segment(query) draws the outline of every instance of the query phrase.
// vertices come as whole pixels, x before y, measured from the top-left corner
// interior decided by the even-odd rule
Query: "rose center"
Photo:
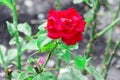
[[[61,18],[62,23],[67,27],[70,28],[72,23],[72,20],[71,19]]]

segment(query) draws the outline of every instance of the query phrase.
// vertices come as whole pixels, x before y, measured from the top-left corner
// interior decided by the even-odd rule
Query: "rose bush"
[[[77,43],[77,42],[82,40],[82,32],[84,32],[84,28],[86,23],[82,18],[82,17],[74,8],[70,8],[66,10],[55,10],[51,9],[48,14],[48,22],[46,28],[48,32],[47,36],[48,34],[48,38],[49,37],[53,39],[57,39],[61,38],[63,42],[67,45],[73,45]]]

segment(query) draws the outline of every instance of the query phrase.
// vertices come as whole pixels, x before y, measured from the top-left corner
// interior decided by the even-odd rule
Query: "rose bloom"
[[[69,46],[69,45],[73,45],[82,40],[82,32],[84,32],[84,28],[86,23],[82,18],[82,17],[74,8],[70,8],[66,10],[55,10],[51,9],[48,14],[48,19],[46,28],[48,32],[47,36],[52,39],[57,39],[61,38],[64,43]]]

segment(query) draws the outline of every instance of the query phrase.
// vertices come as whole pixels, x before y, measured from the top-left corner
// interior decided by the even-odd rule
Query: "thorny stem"
[[[57,10],[61,10],[61,5],[60,0],[56,0],[56,4],[57,4],[56,8]],[[59,68],[61,67],[61,59],[57,59],[57,68]],[[58,70],[58,75],[59,73],[59,69]]]
[[[93,9],[94,13],[93,15],[94,15],[93,19],[93,23],[92,30],[90,36],[90,40],[87,46],[86,52],[85,55],[87,59],[92,56],[93,45],[95,40],[94,37],[96,33],[96,29],[97,21],[97,14],[100,8],[100,0],[96,0],[96,4]],[[86,69],[85,71],[84,69],[82,73],[85,75],[86,73]]]
[[[102,67],[102,68],[101,72],[105,78],[106,80],[108,73],[108,71],[110,67],[111,62],[113,58],[113,55],[110,54],[110,50],[112,39],[114,29],[114,25],[113,25],[109,33],[108,42],[107,40],[107,45],[104,58],[102,66],[105,66],[106,64],[106,67]],[[118,16],[120,9],[120,5],[118,7],[118,9],[115,15],[113,20],[117,20],[116,19]],[[120,0],[119,1],[119,5],[120,3]],[[112,58],[111,59],[111,57],[112,57]]]
[[[97,0],[96,3],[96,4],[93,9],[94,10],[94,14],[93,23],[92,29],[90,37],[90,41],[87,46],[87,49],[85,50],[87,50],[85,54],[88,59],[90,56],[91,56],[93,47],[94,39],[94,38],[96,31],[95,32],[96,28],[97,17],[96,19],[97,15],[98,11],[99,11],[100,5],[100,0]]]
[[[17,27],[18,23],[18,20],[16,7],[16,3],[13,3],[13,7],[12,11],[13,15],[13,22],[17,31],[15,36],[17,48],[18,53],[17,54],[17,60],[18,58],[17,62],[18,60],[17,64],[17,68],[20,69],[21,69],[21,56],[22,50],[21,52],[22,45],[19,41],[19,35]]]
[[[43,66],[45,68],[48,62],[52,55],[58,44],[57,42],[56,44],[53,49],[52,49],[48,55],[48,56]]]
[[[107,59],[106,63],[104,63],[103,67],[102,65],[102,69],[101,72],[102,70],[101,74],[105,77],[103,78],[106,79],[108,75],[108,72],[110,68],[111,63],[114,57],[116,52],[118,49],[120,45],[120,41],[118,41],[115,46],[113,50],[109,55]]]
[[[111,23],[111,24],[101,31],[95,35],[94,40],[102,36],[113,27],[119,22],[120,22],[120,18],[117,19]]]

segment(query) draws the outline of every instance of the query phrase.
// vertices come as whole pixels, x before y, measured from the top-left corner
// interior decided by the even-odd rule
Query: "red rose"
[[[56,39],[61,38],[64,43],[66,43],[66,45],[73,45],[77,43],[77,42],[82,40],[82,32],[84,32],[84,28],[86,23],[82,18],[82,16],[73,8],[68,8],[70,9],[60,11],[52,10],[52,8],[49,12],[48,17],[48,21],[46,29],[48,30],[48,35],[47,33],[48,37],[49,37],[53,39]]]

